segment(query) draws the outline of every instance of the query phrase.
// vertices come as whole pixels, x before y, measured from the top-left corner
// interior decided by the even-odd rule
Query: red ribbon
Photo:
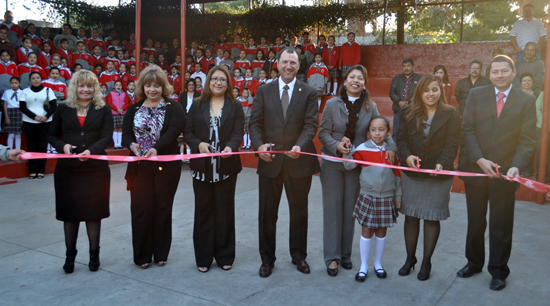
[[[83,156],[74,154],[44,153],[26,152],[20,155],[21,160],[38,159],[80,158],[87,158],[99,160],[114,161],[120,162],[151,161],[165,162],[179,160],[232,155],[257,154],[261,153],[272,154],[281,154],[289,152],[287,151],[245,151],[241,152],[221,153],[208,153],[169,155],[161,155],[146,157],[108,155],[87,155]],[[342,161],[352,162],[364,165],[384,167],[401,170],[412,171],[411,167],[405,167],[365,161],[355,160],[306,152],[292,152],[294,153],[319,157]],[[504,175],[500,175],[501,178],[511,181],[517,182],[528,188],[540,193],[546,194],[549,190],[550,186],[539,182],[519,177],[509,177]],[[417,172],[441,175],[475,177],[487,177],[494,176],[490,174],[443,170],[427,169],[416,169]]]

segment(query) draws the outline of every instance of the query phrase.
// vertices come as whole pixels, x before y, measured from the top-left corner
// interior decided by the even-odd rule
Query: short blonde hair
[[[145,68],[141,73],[138,80],[135,83],[136,87],[135,91],[136,101],[140,101],[146,99],[144,91],[144,85],[152,82],[158,84],[162,87],[162,97],[166,99],[172,94],[174,90],[172,84],[171,86],[166,76],[163,71],[158,65],[152,65]]]
[[[71,77],[70,82],[68,86],[68,92],[67,99],[64,101],[66,105],[73,108],[77,108],[79,106],[77,93],[78,83],[86,85],[90,84],[93,85],[94,90],[94,94],[92,100],[96,110],[98,110],[104,107],[105,103],[103,100],[98,78],[93,72],[86,70],[82,69],[77,72]]]

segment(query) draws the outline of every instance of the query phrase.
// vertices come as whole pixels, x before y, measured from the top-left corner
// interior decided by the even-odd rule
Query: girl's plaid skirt
[[[115,128],[122,128],[123,121],[124,115],[113,115],[114,127]]]
[[[397,217],[398,217],[398,213],[395,207],[395,202],[394,197],[379,198],[368,195],[360,194],[354,209],[353,215],[361,226],[371,229],[384,228],[393,227]]]
[[[249,132],[249,127],[250,117],[245,117],[244,130],[244,132]]]
[[[339,76],[339,70],[337,69],[329,69],[329,72],[330,78],[338,78]]]
[[[5,133],[16,134],[21,134],[22,132],[22,113],[19,108],[7,108],[7,113],[10,120],[10,125],[8,125],[4,124],[4,131]]]
[[[342,65],[342,69],[341,74],[343,78],[345,74],[345,73],[353,67],[355,66],[349,65],[344,65],[343,67]]]

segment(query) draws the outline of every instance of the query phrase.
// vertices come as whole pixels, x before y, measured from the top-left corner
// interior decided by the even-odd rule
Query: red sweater
[[[67,97],[67,88],[66,84],[60,81],[59,80],[55,81],[51,79],[47,79],[42,82],[43,86],[46,87],[50,88],[55,91],[61,92],[64,94],[64,98],[62,99],[66,99]]]
[[[323,61],[327,67],[329,66],[333,66],[333,69],[338,69],[339,65],[340,49],[339,47],[335,46],[332,47],[332,51],[329,51],[329,47],[328,46],[324,48],[323,55]]]
[[[43,51],[38,54],[38,60],[37,64],[44,69],[49,66],[51,65],[51,54],[47,54]]]
[[[72,67],[74,67],[74,64],[72,60],[73,55],[71,51],[67,50],[60,49],[55,52],[55,53],[67,59],[67,67],[69,67],[72,71]]]
[[[16,64],[26,63],[27,62],[27,58],[26,51],[23,47],[21,47],[16,50],[16,61],[15,59]],[[32,49],[28,49],[29,53],[32,52],[33,52]]]
[[[86,53],[79,53],[77,52],[72,54],[72,61],[75,66],[77,62],[77,60],[82,60],[86,62],[92,67],[94,67],[94,59],[90,54]],[[74,69],[74,66],[70,68]]]
[[[125,91],[127,91],[127,86],[130,81],[134,81],[134,83],[136,79],[136,75],[130,75],[132,74],[125,72],[127,73],[120,74],[119,78],[122,83],[123,89]]]
[[[23,64],[18,65],[18,72],[20,76],[26,73],[34,72],[35,71],[39,72],[43,80],[48,78],[48,77],[43,68],[38,65],[34,64],[36,65],[31,66],[27,63],[23,63]]]
[[[56,67],[59,68],[60,72],[60,77],[64,78],[66,80],[70,80],[71,76],[71,73],[69,69],[60,66]],[[52,67],[51,65],[45,68],[44,67],[45,74],[49,76],[50,71]]]
[[[130,97],[124,92],[126,91],[120,91],[122,92],[118,93],[114,90],[107,95],[106,100],[106,104],[107,104],[111,107],[113,116],[114,115],[119,115],[118,111],[116,110],[121,109],[123,109],[123,115],[125,114],[127,109],[132,105],[132,101]]]
[[[339,61],[339,67],[345,66],[349,66],[358,65],[361,61],[361,48],[359,44],[355,42],[353,42],[350,47],[349,43],[345,43],[342,45],[340,50],[341,54]]]
[[[250,69],[251,67],[251,65],[249,61],[245,59],[246,60],[240,60],[240,59],[236,61],[234,65],[234,69],[237,68],[242,68],[245,70],[240,72],[244,73],[243,74],[243,76],[246,71],[246,69]]]
[[[103,85],[107,86],[107,83],[112,82],[114,82],[120,79],[120,75],[114,72],[110,73],[107,71],[103,71],[105,72],[102,72],[99,78],[99,81],[101,85]]]
[[[7,62],[6,66],[0,62],[0,74],[7,74],[11,76],[19,76],[17,65],[14,62],[10,61]]]
[[[97,45],[104,51],[108,50],[107,49],[107,46],[105,42],[99,38],[98,37],[95,41],[93,38],[89,38],[91,39],[84,40],[84,42],[88,47],[90,51],[93,51],[93,47],[96,45]]]

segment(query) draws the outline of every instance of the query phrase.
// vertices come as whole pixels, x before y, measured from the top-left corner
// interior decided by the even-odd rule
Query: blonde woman
[[[101,225],[101,219],[109,217],[110,177],[110,169],[107,161],[87,159],[85,155],[106,155],[105,150],[110,143],[113,130],[113,120],[110,107],[103,102],[97,77],[92,72],[85,70],[80,70],[71,79],[68,92],[68,97],[64,104],[59,104],[52,121],[47,140],[57,151],[67,154],[77,154],[82,157],[75,159],[58,159],[54,175],[54,179],[56,198],[56,218],[64,223],[66,250],[66,260],[63,268],[66,273],[72,273],[74,269],[74,263],[77,252],[76,244],[80,222],[85,221],[89,240],[90,271],[97,271],[99,267],[99,245]]]
[[[166,264],[171,245],[172,225],[172,208],[181,173],[181,162],[177,160],[169,162],[142,161],[128,164],[126,178],[131,195],[132,233],[134,258],[135,265],[143,269],[148,268],[153,258],[157,265],[162,266]],[[183,132],[185,125],[185,115],[181,104],[167,98],[172,94],[173,89],[164,73],[160,67],[153,65],[144,69],[136,83],[136,103],[129,108],[123,120],[123,146],[131,149],[131,155],[142,156],[150,156],[179,154],[177,138]]]

